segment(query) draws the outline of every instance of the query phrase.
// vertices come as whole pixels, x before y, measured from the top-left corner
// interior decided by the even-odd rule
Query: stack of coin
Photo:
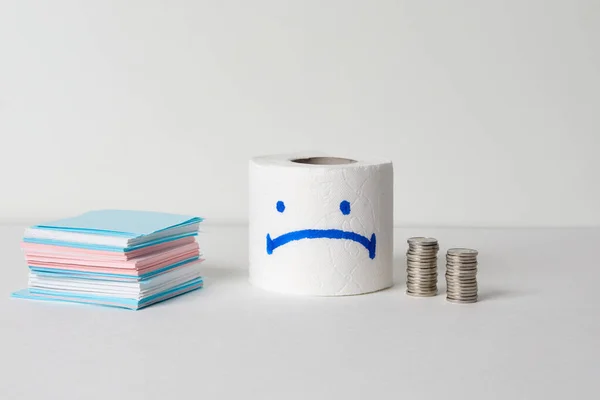
[[[447,293],[447,300],[454,303],[473,303],[477,301],[478,297],[478,289],[476,276],[477,272],[477,257],[478,253],[476,250],[463,248],[452,248],[447,251],[446,259],[447,259],[446,271]]]
[[[419,237],[413,237],[408,240],[409,248],[407,252],[407,294],[411,296],[424,297],[436,296],[437,292],[437,255],[439,248],[437,240],[433,238]]]

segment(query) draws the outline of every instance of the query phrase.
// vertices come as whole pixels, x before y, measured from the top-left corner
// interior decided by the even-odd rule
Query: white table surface
[[[600,271],[597,254],[600,250],[600,229],[399,229],[395,230],[396,286],[370,295],[334,298],[307,298],[270,294],[247,284],[247,228],[206,226],[199,240],[207,259],[204,265],[206,286],[201,290],[136,312],[100,307],[27,301],[9,298],[9,293],[26,286],[27,270],[19,244],[24,227],[0,227],[0,247],[4,274],[0,280],[1,356],[0,399],[230,399],[504,399],[596,399],[600,397]],[[440,295],[432,298],[412,298],[404,295],[405,239],[413,235],[427,235],[439,238],[441,258],[448,247],[465,246],[479,249],[480,303],[459,306],[445,301],[442,260],[440,264]]]

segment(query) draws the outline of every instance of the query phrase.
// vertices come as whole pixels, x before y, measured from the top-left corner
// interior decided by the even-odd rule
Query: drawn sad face
[[[348,240],[356,242],[362,245],[368,253],[370,259],[374,259],[376,254],[376,236],[373,232],[370,238],[354,232],[338,229],[304,229],[285,233],[272,239],[269,232],[266,237],[266,248],[267,254],[271,255],[277,248],[285,245],[290,242],[308,239],[322,239],[327,240],[331,239],[338,240]],[[339,209],[342,215],[346,216],[351,214],[351,204],[346,200],[342,200],[339,205]],[[276,203],[275,208],[277,212],[284,213],[286,209],[285,203],[281,200]]]

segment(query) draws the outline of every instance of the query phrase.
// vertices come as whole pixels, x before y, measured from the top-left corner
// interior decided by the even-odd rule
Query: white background
[[[245,222],[247,217],[247,160],[254,155],[314,149],[357,158],[386,157],[395,161],[395,223],[403,225],[518,226],[600,226],[600,157],[600,1],[283,1],[279,0],[229,1],[6,1],[0,3],[0,221],[26,221],[65,216],[95,208],[133,208],[198,214],[213,222]]]
[[[5,400],[163,400],[167,399],[254,400],[395,400],[536,400],[599,399],[600,389],[600,304],[598,297],[599,270],[597,260],[600,229],[517,229],[395,228],[395,287],[363,296],[321,297],[287,296],[265,291],[248,284],[247,228],[232,226],[211,226],[198,238],[208,258],[203,265],[204,289],[134,312],[100,307],[9,299],[8,293],[27,284],[27,271],[19,244],[24,227],[0,227],[0,253],[5,267],[0,287],[0,370],[0,399]],[[479,300],[476,304],[458,305],[445,301],[445,280],[439,276],[439,296],[419,299],[405,295],[405,263],[406,237],[429,234],[440,240],[440,259],[449,247],[467,244],[479,250]]]

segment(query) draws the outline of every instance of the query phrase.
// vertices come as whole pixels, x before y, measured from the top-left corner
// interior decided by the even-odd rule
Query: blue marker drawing
[[[342,213],[342,214],[346,215],[350,214],[350,210],[351,210],[349,201],[343,200],[340,204],[340,210]]]
[[[361,244],[367,249],[370,259],[374,259],[376,252],[376,236],[374,232],[370,239],[358,233],[336,229],[304,229],[283,234],[273,239],[268,233],[266,237],[266,246],[267,254],[271,255],[275,249],[292,241],[296,241],[304,239],[320,239],[324,238],[331,239],[351,240]],[[350,203],[345,200],[340,203],[340,211],[346,216],[350,213]],[[282,201],[278,201],[276,207],[279,212],[283,212],[285,207]]]
[[[276,204],[276,208],[278,212],[283,213],[285,209],[285,205],[283,201],[278,201]]]
[[[373,232],[370,239],[362,235],[352,232],[335,229],[306,229],[297,231],[289,232],[273,239],[272,239],[268,233],[266,239],[267,253],[272,254],[275,249],[292,241],[307,239],[317,239],[322,238],[351,240],[361,244],[368,250],[370,259],[375,259],[376,243],[376,236]]]

